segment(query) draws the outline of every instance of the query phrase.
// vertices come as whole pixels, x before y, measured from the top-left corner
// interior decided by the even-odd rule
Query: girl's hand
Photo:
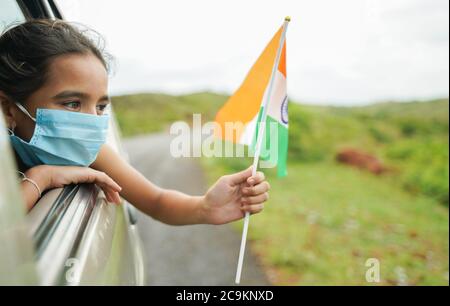
[[[203,208],[205,213],[206,222],[212,224],[225,224],[243,218],[246,211],[252,214],[261,212],[264,207],[264,203],[268,198],[268,191],[271,187],[265,179],[263,172],[257,172],[255,176],[252,176],[252,167],[234,174],[222,176],[208,191],[204,198]]]
[[[54,166],[42,165],[30,169],[24,174],[29,178],[34,180],[40,187],[42,190],[63,187],[64,185],[86,183],[94,183],[100,187],[104,191],[106,198],[109,202],[113,202],[119,204],[121,200],[119,194],[121,187],[105,173],[87,167],[65,166]]]

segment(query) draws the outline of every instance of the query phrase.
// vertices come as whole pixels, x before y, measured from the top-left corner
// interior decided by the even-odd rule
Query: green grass
[[[448,285],[449,239],[448,205],[449,201],[449,128],[448,124],[449,108],[448,98],[429,102],[385,103],[362,107],[322,107],[290,103],[288,177],[276,179],[274,169],[265,171],[272,185],[271,198],[264,213],[252,217],[249,235],[253,249],[259,256],[274,284],[365,284],[365,263],[368,258],[380,259],[382,284],[389,285],[405,283],[415,285]],[[193,113],[203,113],[203,122],[213,119],[217,111],[226,100],[226,96],[209,93],[201,93],[183,96],[152,94],[116,97],[112,100],[124,136],[167,130],[173,121],[182,120],[191,122]],[[387,174],[379,176],[337,164],[334,157],[341,148],[354,148],[376,155],[389,169]],[[201,160],[210,183],[221,175],[243,169],[252,163],[248,158],[205,159]],[[241,221],[235,225],[240,230]]]
[[[406,283],[413,285],[448,285],[448,209],[428,198],[413,196],[377,177],[362,171],[328,162],[318,163],[290,163],[289,174],[286,178],[277,179],[273,170],[265,171],[272,186],[270,199],[263,213],[252,217],[249,234],[253,249],[261,259],[273,283],[283,285],[328,285],[332,284],[361,285],[368,284],[365,280],[365,263],[368,258],[378,258],[381,265],[381,284],[394,285],[400,283],[399,269],[403,269],[407,276]],[[202,161],[206,168],[210,182],[225,173],[239,169],[246,164],[241,161],[226,159],[217,161],[206,159]],[[236,226],[240,230],[243,222],[239,222]]]
[[[449,150],[448,124],[449,106],[448,100],[438,100],[427,102],[395,103],[378,104],[366,107],[354,108],[348,108],[299,106],[291,103],[290,112],[290,154],[291,160],[304,162],[332,160],[338,150],[348,147],[363,150],[376,156],[383,161],[391,172],[398,173],[394,181],[410,193],[427,195],[448,206]]]

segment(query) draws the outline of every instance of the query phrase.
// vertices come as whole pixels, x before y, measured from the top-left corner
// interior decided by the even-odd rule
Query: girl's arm
[[[57,166],[41,165],[31,168],[25,172],[25,176],[34,182],[38,187],[41,192],[49,189],[58,188],[71,184],[88,183],[95,183],[103,190],[108,201],[111,202],[120,203],[120,198],[118,193],[122,188],[106,174],[87,167],[63,166]],[[32,210],[31,209],[39,199],[39,192],[35,185],[28,181],[22,181],[21,184],[22,193],[26,206],[27,210]]]
[[[242,218],[246,211],[257,213],[263,209],[263,202],[267,200],[269,185],[264,179],[263,174],[259,172],[255,177],[251,177],[251,168],[235,174],[224,176],[209,190],[205,196],[190,196],[183,193],[158,187],[149,181],[140,173],[119,156],[114,150],[105,144],[101,149],[96,161],[90,166],[95,169],[106,173],[122,187],[121,195],[129,202],[148,215],[167,224],[180,225],[205,223],[210,224],[223,224]]]

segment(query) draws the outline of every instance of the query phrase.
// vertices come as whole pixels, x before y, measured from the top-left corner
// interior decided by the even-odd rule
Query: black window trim
[[[58,7],[58,6],[54,0],[48,0],[49,5],[52,10],[55,17],[59,19],[63,19],[62,13],[60,11]]]
[[[56,3],[52,0],[16,0],[22,10],[22,11],[27,19],[48,18],[54,18],[63,19],[60,11]],[[51,12],[49,10],[50,8]]]

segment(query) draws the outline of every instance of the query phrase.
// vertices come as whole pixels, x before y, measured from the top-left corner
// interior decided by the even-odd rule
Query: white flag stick
[[[270,102],[271,94],[275,76],[278,68],[281,55],[286,35],[287,28],[291,17],[286,17],[283,25],[283,29],[280,40],[279,45],[276,56],[267,93],[266,98],[263,102],[262,107],[262,114],[260,123],[258,129],[257,139],[255,149],[255,153],[253,163],[252,172],[252,176],[256,175],[259,159],[261,151],[261,145],[263,137],[265,131],[265,127],[267,114],[267,108]],[[245,213],[244,223],[237,268],[235,281],[236,285],[240,283],[244,256],[246,244],[249,222],[250,216],[249,211]]]

